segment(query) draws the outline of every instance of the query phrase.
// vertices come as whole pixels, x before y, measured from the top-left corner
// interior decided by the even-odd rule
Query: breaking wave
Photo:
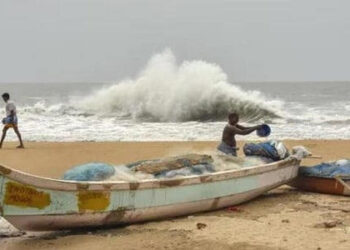
[[[167,49],[161,53],[153,56],[142,71],[133,79],[125,80],[102,88],[84,97],[78,101],[70,102],[66,105],[58,104],[47,107],[43,104],[38,104],[30,108],[33,112],[46,112],[73,115],[92,115],[115,116],[119,118],[128,118],[145,121],[164,122],[207,121],[223,120],[230,111],[239,113],[243,121],[269,120],[280,117],[283,103],[277,100],[269,100],[258,91],[246,91],[228,82],[227,76],[218,65],[199,60],[183,62],[179,65],[171,50]]]
[[[94,113],[117,113],[137,119],[165,122],[179,121],[208,120],[217,120],[225,118],[229,112],[236,112],[240,114],[244,120],[257,120],[261,118],[275,118],[280,116],[280,109],[282,102],[274,100],[267,100],[259,91],[244,91],[238,87],[228,82],[227,76],[218,65],[209,63],[202,61],[185,61],[178,65],[176,59],[171,50],[167,49],[161,53],[153,56],[149,61],[145,68],[135,79],[125,80],[108,87],[103,88],[82,100],[79,104],[79,108]]]

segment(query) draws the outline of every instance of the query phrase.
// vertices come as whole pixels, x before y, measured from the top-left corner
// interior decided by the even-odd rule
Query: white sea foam
[[[275,118],[281,115],[282,101],[268,100],[258,91],[244,91],[240,88],[228,82],[227,76],[218,65],[202,61],[187,61],[177,64],[175,57],[169,49],[165,51],[152,57],[144,69],[135,79],[125,80],[108,87],[102,89],[78,102],[75,107],[88,113],[107,114],[113,113],[142,120],[166,122],[175,121],[216,120],[225,118],[229,112],[238,112],[244,120],[258,120],[262,118],[268,119]]]

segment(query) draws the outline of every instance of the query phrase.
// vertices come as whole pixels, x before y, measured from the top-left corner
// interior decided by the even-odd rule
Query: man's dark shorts
[[[236,147],[232,147],[225,143],[226,142],[221,142],[217,148],[220,151],[226,154],[234,156],[237,156],[237,149]]]

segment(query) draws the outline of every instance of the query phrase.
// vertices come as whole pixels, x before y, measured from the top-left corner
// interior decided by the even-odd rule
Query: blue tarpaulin
[[[256,156],[268,158],[273,160],[276,161],[283,159],[289,155],[287,150],[285,146],[281,142],[272,140],[268,141],[259,143],[251,143],[245,144],[243,150],[245,155],[248,156]]]
[[[306,176],[318,177],[327,178],[333,178],[337,176],[342,176],[343,179],[350,179],[350,160],[346,159],[342,160],[340,160],[333,162],[323,163],[316,165],[312,167],[300,167],[299,170],[299,175]]]

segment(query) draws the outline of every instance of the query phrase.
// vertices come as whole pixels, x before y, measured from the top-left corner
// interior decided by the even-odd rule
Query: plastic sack
[[[65,172],[63,178],[65,180],[86,181],[101,181],[107,179],[115,174],[115,170],[114,166],[105,163],[91,162],[93,163],[89,163],[81,165],[76,166]]]
[[[251,143],[245,144],[243,150],[245,155],[248,156],[258,156],[268,158],[273,160],[276,161],[283,159],[284,159],[289,156],[289,154],[288,150],[282,142],[274,140],[269,140],[269,141],[258,143]]]

